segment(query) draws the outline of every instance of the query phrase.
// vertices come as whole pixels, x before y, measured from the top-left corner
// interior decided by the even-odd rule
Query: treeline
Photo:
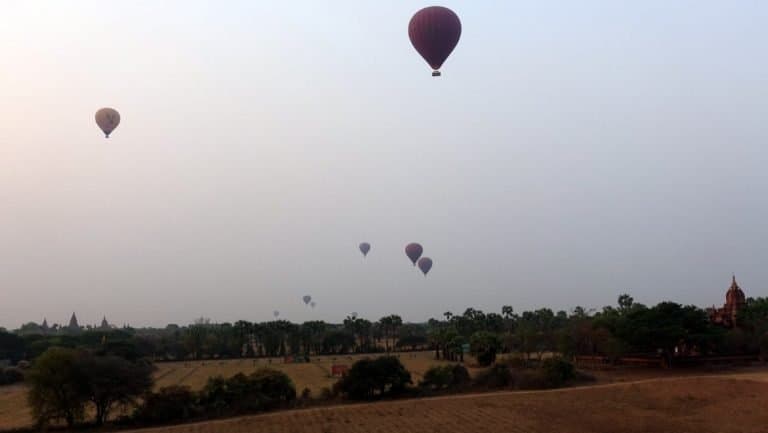
[[[736,328],[726,329],[710,322],[706,310],[665,301],[651,308],[634,302],[630,295],[621,295],[616,306],[607,306],[596,312],[577,307],[569,313],[545,308],[517,313],[509,306],[503,306],[498,314],[469,308],[460,314],[445,313],[442,318],[418,324],[406,323],[397,315],[390,315],[373,322],[359,317],[347,317],[339,325],[314,320],[298,324],[286,321],[215,323],[202,319],[188,326],[169,325],[164,328],[89,330],[76,335],[23,334],[0,331],[0,360],[7,359],[12,364],[25,360],[31,361],[50,347],[64,347],[94,350],[132,360],[146,358],[154,361],[254,357],[309,356],[427,349],[434,350],[436,358],[462,361],[466,352],[475,356],[481,365],[491,365],[498,353],[519,352],[525,359],[542,358],[547,353],[603,355],[614,358],[631,353],[658,353],[688,356],[719,354],[768,354],[768,298],[748,299],[746,307],[738,315]]]

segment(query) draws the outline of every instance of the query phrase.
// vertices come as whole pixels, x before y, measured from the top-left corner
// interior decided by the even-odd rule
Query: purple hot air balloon
[[[410,21],[408,31],[412,44],[417,51],[433,69],[432,76],[440,76],[439,69],[457,45],[461,34],[461,23],[457,15],[449,9],[441,6],[430,6],[416,12]]]
[[[425,276],[427,275],[427,274],[430,270],[433,264],[433,260],[427,257],[422,257],[422,258],[418,260],[418,266]]]
[[[367,255],[371,248],[371,246],[369,243],[365,242],[359,244],[359,248],[362,253],[365,256],[363,257],[367,256]]]
[[[415,266],[417,261],[421,256],[423,252],[423,248],[420,244],[416,243],[409,243],[405,248],[405,252],[406,254]]]
[[[273,310],[273,316],[277,318],[279,315],[280,314],[279,311],[275,310],[274,312]]]

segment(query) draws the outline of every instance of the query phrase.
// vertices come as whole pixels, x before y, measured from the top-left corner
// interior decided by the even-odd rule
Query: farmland
[[[236,433],[265,432],[285,433],[318,432],[330,433],[399,432],[422,432],[461,433],[474,431],[537,432],[646,432],[695,431],[699,433],[764,431],[768,421],[768,412],[762,410],[768,403],[768,374],[750,375],[668,378],[549,391],[509,392],[441,397],[429,399],[362,404],[276,413],[147,430],[141,432],[176,433],[188,432],[203,433],[226,431]]]
[[[700,371],[642,370],[598,372],[598,382],[593,386],[550,391],[504,392],[319,408],[252,416],[148,430],[153,432],[172,433],[191,431],[202,433],[219,431],[246,432],[323,432],[438,431],[447,433],[473,431],[598,431],[626,431],[633,432],[690,431],[705,432],[754,431],[754,426],[768,424],[768,414],[758,409],[768,404],[768,373],[763,369],[749,369],[712,373],[708,376],[700,376]],[[230,376],[239,372],[248,373],[265,366],[284,371],[294,380],[298,391],[308,387],[316,397],[322,388],[331,386],[335,379],[329,376],[332,364],[350,364],[363,356],[316,357],[309,363],[287,364],[278,359],[177,362],[159,364],[155,374],[157,386],[186,385],[199,390],[212,375]],[[30,426],[31,418],[25,402],[25,388],[21,386],[0,387],[0,429]],[[436,363],[432,351],[399,355],[417,383],[425,370]],[[724,425],[723,417],[730,420]]]
[[[310,363],[286,363],[280,358],[261,359],[215,360],[162,363],[158,363],[155,378],[157,388],[173,385],[183,385],[199,391],[210,377],[220,375],[227,377],[240,373],[248,374],[260,368],[268,367],[283,371],[291,377],[299,394],[305,388],[309,388],[313,396],[318,396],[323,387],[331,387],[336,380],[330,374],[332,365],[337,364],[351,365],[354,361],[366,357],[362,355],[345,356],[327,356],[313,357]],[[26,388],[22,386],[0,387],[0,430],[28,426],[32,421],[26,402]],[[415,384],[429,367],[442,363],[433,359],[435,353],[429,352],[400,353],[401,361],[411,373]]]

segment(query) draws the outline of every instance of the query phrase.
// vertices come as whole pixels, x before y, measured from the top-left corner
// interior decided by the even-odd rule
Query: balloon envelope
[[[418,260],[418,266],[425,276],[427,275],[427,274],[430,270],[433,264],[432,259],[431,259],[427,257],[424,257]]]
[[[461,34],[461,23],[457,15],[450,9],[439,6],[431,6],[420,10],[414,14],[409,24],[408,31],[411,42],[416,50],[434,70],[433,76],[440,76],[439,69],[457,45]]]
[[[307,295],[306,295],[302,297],[304,304],[309,304],[311,300],[311,296]]]
[[[420,258],[423,252],[423,248],[420,244],[416,243],[409,243],[405,248],[405,252],[414,265],[416,265],[417,260]]]
[[[100,129],[102,130],[107,138],[115,129],[119,125],[120,121],[120,115],[115,109],[109,108],[101,108],[96,112],[95,116],[95,120]]]
[[[280,313],[278,313],[280,312],[276,310],[274,311],[273,312],[274,317],[278,317]]]
[[[365,242],[359,244],[359,248],[361,252],[362,252],[364,256],[368,256],[367,255],[371,248],[371,246],[369,243]]]
[[[316,305],[316,302],[312,301],[310,304],[313,309]]]

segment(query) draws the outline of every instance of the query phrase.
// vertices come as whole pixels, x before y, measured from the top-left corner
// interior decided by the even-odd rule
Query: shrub
[[[455,365],[433,366],[426,371],[423,380],[418,384],[422,387],[434,389],[455,388],[466,385],[470,380],[469,373],[463,365],[457,364]]]
[[[329,400],[334,398],[337,394],[331,388],[327,387],[323,387],[321,390],[320,394],[320,398],[324,400]],[[334,388],[336,387],[334,384]]]
[[[550,382],[541,368],[530,368],[529,369],[515,370],[512,374],[512,382],[516,389],[525,390],[536,390],[552,388]]]
[[[542,362],[541,369],[546,379],[551,387],[558,387],[575,377],[575,370],[573,364],[561,358],[548,358]]]
[[[512,383],[512,373],[509,367],[502,363],[497,363],[488,369],[478,374],[475,380],[476,385],[488,388],[501,388],[510,386]]]
[[[302,399],[307,400],[311,398],[311,391],[310,389],[305,387],[302,391],[301,396]]]
[[[442,366],[434,366],[429,368],[425,373],[423,379],[419,384],[419,386],[435,389],[440,389],[448,387],[452,381],[452,366],[448,365]]]
[[[280,371],[265,368],[257,371],[250,375],[249,378],[255,385],[256,390],[264,397],[264,405],[269,408],[292,401],[296,398],[296,391],[293,383],[289,376]]]
[[[24,381],[24,373],[20,368],[16,367],[6,367],[0,371],[0,385],[7,385],[16,383]]]
[[[236,414],[254,412],[274,408],[295,399],[296,393],[293,383],[287,375],[279,371],[263,368],[248,376],[240,373],[226,379],[220,376],[210,378],[200,394],[200,402],[207,412],[215,415]]]
[[[196,396],[187,386],[170,386],[162,388],[157,392],[148,394],[144,399],[143,403],[137,410],[135,414],[136,419],[146,424],[178,422],[190,419],[196,416],[200,411],[196,401]]]
[[[460,364],[455,364],[452,369],[452,378],[451,387],[462,387],[470,383],[471,379],[468,370],[464,366]]]
[[[336,389],[350,399],[370,399],[387,395],[395,395],[403,392],[408,384],[412,383],[410,374],[405,368],[397,357],[387,356],[373,360],[364,359],[354,363],[346,376],[337,382]]]

